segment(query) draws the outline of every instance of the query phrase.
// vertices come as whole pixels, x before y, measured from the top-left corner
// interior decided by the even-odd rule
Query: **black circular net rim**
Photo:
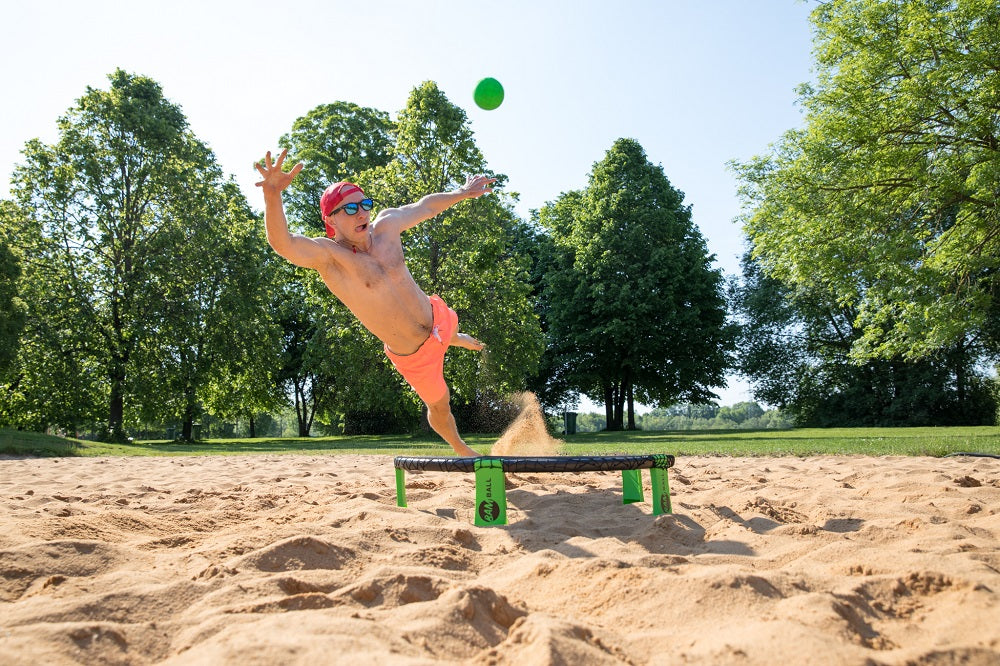
[[[478,466],[498,467],[497,461],[504,472],[574,472],[630,470],[658,468],[666,469],[674,465],[674,456],[667,454],[651,454],[647,455],[587,456],[485,456],[471,458],[398,456],[394,458],[394,468],[413,471],[474,472]]]

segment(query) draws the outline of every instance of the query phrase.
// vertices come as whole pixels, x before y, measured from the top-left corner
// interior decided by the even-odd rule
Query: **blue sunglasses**
[[[357,202],[353,202],[345,204],[333,210],[330,214],[331,216],[342,210],[349,215],[356,215],[359,209],[367,211],[372,210],[374,203],[370,197]]]

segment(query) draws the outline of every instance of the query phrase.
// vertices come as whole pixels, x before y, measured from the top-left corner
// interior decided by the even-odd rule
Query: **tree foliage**
[[[757,402],[741,402],[734,405],[720,407],[713,403],[680,403],[666,407],[659,407],[636,417],[637,427],[642,430],[653,431],[726,430],[743,430],[788,429],[794,427],[794,420],[779,409],[764,410]],[[584,413],[576,415],[577,432],[597,432],[605,429],[605,416],[593,413]]]
[[[856,326],[857,312],[848,305],[836,302],[823,292],[791,289],[766,274],[748,252],[743,261],[743,280],[731,282],[729,301],[740,323],[738,370],[751,381],[756,398],[778,407],[802,426],[906,426],[991,424],[995,410],[989,383],[976,364],[981,354],[967,339],[919,359],[874,358],[859,362],[850,358],[851,349],[865,333]]]
[[[639,417],[640,428],[644,430],[736,430],[787,429],[793,427],[794,423],[790,417],[780,410],[774,409],[766,411],[756,402],[741,402],[733,405],[720,407],[713,404],[697,404],[683,403],[666,408],[655,409]]]
[[[237,298],[224,302],[228,290],[251,283],[244,274],[227,281],[230,271],[246,254],[226,241],[239,229],[246,230],[249,211],[234,185],[224,183],[212,152],[190,132],[180,108],[165,98],[159,85],[150,79],[118,70],[111,75],[109,90],[89,89],[59,122],[59,139],[53,146],[32,139],[24,149],[25,163],[16,168],[12,188],[17,205],[15,237],[24,254],[23,296],[30,309],[15,380],[8,386],[16,406],[12,418],[20,424],[39,429],[55,425],[71,430],[101,420],[110,437],[120,440],[143,413],[160,413],[184,390],[200,391],[209,380],[207,372],[192,372],[188,364],[194,352],[225,358],[238,342],[231,336],[241,330]],[[204,319],[213,301],[223,303],[214,313],[219,320],[210,324]],[[187,384],[175,379],[186,372]]]
[[[804,128],[787,132],[767,155],[736,166],[746,203],[745,228],[762,269],[794,292],[822,293],[825,301],[853,314],[851,324],[859,334],[850,341],[852,360],[922,358],[945,352],[972,339],[987,342],[992,353],[1000,351],[1000,342],[992,334],[1000,253],[1000,7],[993,0],[830,0],[814,9],[816,84],[801,86],[800,102],[806,112]]]
[[[561,213],[569,225],[572,208],[571,197],[579,196],[579,192],[566,193],[539,212],[533,212],[534,218],[531,222],[523,222],[518,226],[515,243],[516,251],[529,259],[528,281],[531,286],[531,298],[542,331],[545,351],[540,358],[535,373],[527,378],[527,389],[533,393],[544,410],[551,413],[576,408],[580,391],[576,387],[575,379],[581,368],[575,367],[570,353],[572,349],[568,340],[559,336],[550,324],[553,306],[552,297],[558,291],[547,286],[550,281],[558,280],[560,275],[568,275],[569,271],[558,272],[560,268],[567,269],[566,260],[569,255],[559,250],[550,231],[542,223],[543,216],[551,224],[559,223]]]
[[[4,377],[11,366],[16,356],[25,319],[25,307],[18,295],[21,267],[20,258],[15,253],[7,231],[8,219],[14,214],[11,202],[0,202],[0,380]]]
[[[632,139],[619,139],[592,171],[586,191],[565,193],[538,213],[537,221],[551,233],[556,248],[543,280],[550,352],[563,360],[553,364],[564,368],[578,390],[606,406],[608,429],[622,429],[627,406],[629,428],[634,428],[634,400],[650,404],[671,404],[681,399],[696,402],[712,399],[711,387],[723,385],[734,333],[727,324],[721,272],[711,266],[713,259],[691,217],[691,208],[683,204],[683,195],[670,185],[661,167],[649,163],[641,146]]]
[[[260,220],[253,214],[234,183],[221,184],[215,179],[197,183],[171,199],[170,211],[185,224],[172,227],[168,242],[169,274],[158,274],[146,293],[147,310],[155,334],[140,348],[136,359],[147,387],[137,391],[145,418],[155,421],[180,421],[184,440],[192,438],[192,426],[206,408],[219,416],[252,418],[255,412],[276,408],[284,402],[273,376],[280,353],[280,335],[272,315],[278,260],[268,249]]]

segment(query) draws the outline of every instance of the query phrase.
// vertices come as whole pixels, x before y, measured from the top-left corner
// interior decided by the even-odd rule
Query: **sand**
[[[490,454],[496,456],[556,456],[564,443],[549,434],[543,413],[534,392],[522,392],[511,397],[509,400],[517,404],[517,415],[491,447]]]
[[[670,477],[675,514],[652,517],[646,472],[646,503],[621,505],[620,473],[508,474],[509,526],[474,527],[472,475],[455,473],[407,473],[409,508],[396,507],[391,456],[237,456],[229,458],[0,459],[0,664],[483,664],[1000,664],[1000,461],[992,459],[872,457],[759,458],[679,457]]]

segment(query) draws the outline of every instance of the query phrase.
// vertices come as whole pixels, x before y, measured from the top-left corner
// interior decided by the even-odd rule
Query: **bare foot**
[[[451,340],[451,345],[461,347],[475,351],[479,351],[484,348],[484,344],[471,336],[463,333],[456,333]]]
[[[477,452],[463,442],[462,441],[461,445],[457,445],[453,444],[452,446],[456,453],[460,457],[479,457],[482,455]]]

